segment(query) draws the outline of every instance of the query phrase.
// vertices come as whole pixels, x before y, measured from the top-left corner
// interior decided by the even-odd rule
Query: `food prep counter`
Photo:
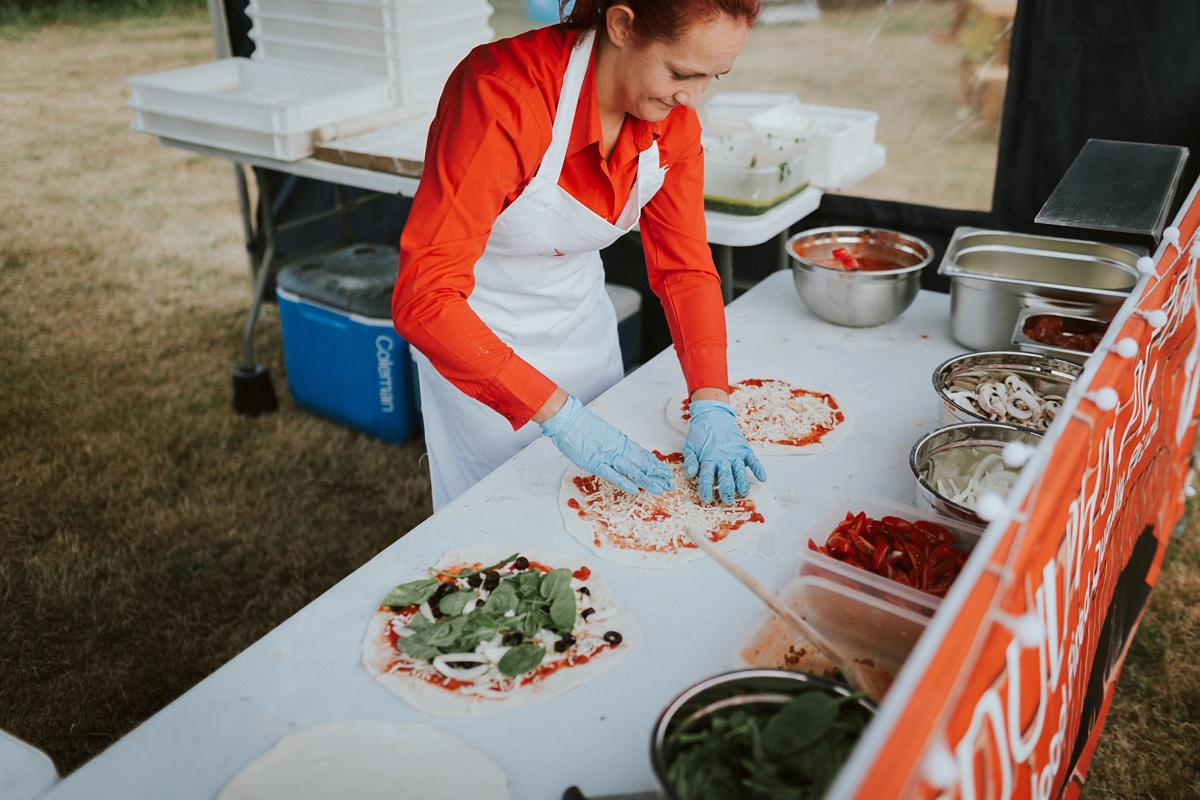
[[[326,721],[360,718],[425,723],[464,740],[505,769],[513,798],[559,798],[573,784],[590,796],[651,789],[649,737],[656,716],[685,686],[734,666],[736,645],[764,611],[760,602],[707,558],[670,570],[632,569],[596,558],[565,532],[558,504],[560,482],[569,462],[542,438],[46,794],[47,799],[166,797],[210,800],[232,776],[287,735]],[[468,719],[424,718],[372,679],[359,661],[368,618],[391,587],[414,577],[450,547],[477,542],[584,556],[606,577],[618,602],[635,616],[644,630],[644,643],[612,669],[571,692],[531,706]],[[949,337],[949,297],[925,291],[893,324],[867,329],[840,328],[819,320],[799,301],[789,274],[780,271],[728,306],[730,378],[777,377],[833,393],[855,418],[849,437],[829,451],[807,456],[763,457],[780,511],[768,528],[731,556],[770,588],[779,589],[796,575],[795,541],[835,505],[851,496],[873,495],[913,504],[915,489],[906,458],[915,439],[938,425],[939,404],[927,377],[940,362],[962,351]],[[590,406],[646,446],[681,449],[684,437],[667,422],[665,407],[685,386],[674,352],[667,349]]]

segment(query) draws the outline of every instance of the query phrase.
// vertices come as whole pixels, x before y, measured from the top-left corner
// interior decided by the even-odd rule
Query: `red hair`
[[[643,41],[676,42],[690,26],[725,16],[752,26],[762,10],[762,0],[576,0],[574,8],[562,21],[570,29],[593,29],[603,25],[608,8],[618,5],[626,6],[634,12],[633,25],[635,35]],[[569,1],[560,0],[560,14]]]

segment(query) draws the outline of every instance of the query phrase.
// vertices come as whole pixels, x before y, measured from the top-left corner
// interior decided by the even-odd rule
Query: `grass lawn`
[[[132,133],[122,78],[211,59],[208,19],[201,5],[165,16],[87,17],[86,24],[0,25],[0,387],[0,727],[48,751],[63,774],[74,770],[424,519],[431,512],[422,443],[390,447],[299,412],[287,396],[276,309],[267,307],[257,341],[258,357],[271,368],[281,400],[280,413],[249,420],[231,413],[230,371],[236,362],[250,286],[230,165],[157,145],[153,137]],[[1200,622],[1200,518],[1193,514],[1187,537],[1176,542],[1128,659],[1085,798],[1194,798],[1200,766],[1200,676],[1195,659]]]

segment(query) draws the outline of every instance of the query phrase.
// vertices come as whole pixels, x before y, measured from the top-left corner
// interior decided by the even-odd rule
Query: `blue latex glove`
[[[542,430],[569,459],[582,469],[596,474],[631,494],[637,494],[640,486],[654,495],[675,488],[670,467],[597,415],[585,408],[575,396],[570,396],[562,409],[541,425]]]
[[[690,403],[690,417],[688,433],[684,449],[685,469],[690,478],[698,478],[699,493],[706,504],[713,501],[714,477],[720,499],[725,503],[733,502],[737,493],[745,497],[749,492],[749,469],[759,481],[766,481],[766,473],[761,463],[754,454],[737,423],[735,409],[728,404],[716,401],[694,401]]]

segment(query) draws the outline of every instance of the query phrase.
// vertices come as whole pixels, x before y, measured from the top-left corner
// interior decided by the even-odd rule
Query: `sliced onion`
[[[444,654],[435,657],[432,662],[434,668],[447,677],[460,680],[471,680],[480,676],[488,671],[490,663],[486,656],[475,653],[458,653],[456,654]],[[450,663],[474,663],[480,666],[463,669],[450,666]]]

